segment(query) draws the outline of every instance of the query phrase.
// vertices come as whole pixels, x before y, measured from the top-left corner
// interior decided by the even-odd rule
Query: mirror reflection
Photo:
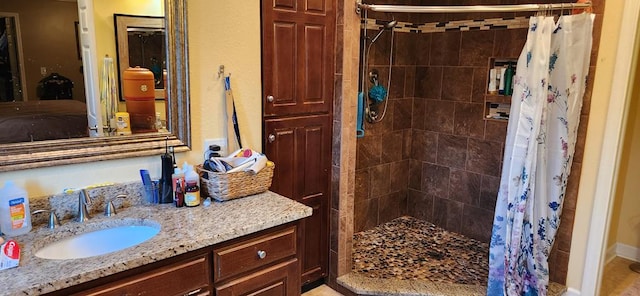
[[[147,69],[151,71],[154,77],[155,98],[160,99],[165,99],[164,82],[166,78],[163,74],[166,69],[166,56],[164,18],[162,17],[125,15],[119,14],[115,14],[114,19],[116,28],[117,56],[120,78],[122,74],[128,67],[139,67]],[[122,85],[123,79],[119,79]]]
[[[80,17],[79,26],[80,46],[87,97],[86,104],[91,137],[0,144],[0,172],[91,162],[95,161],[164,154],[166,146],[173,146],[176,153],[190,150],[191,143],[189,101],[188,56],[186,0],[82,0],[76,9]],[[156,110],[163,110],[167,104],[166,115],[167,132],[144,133],[108,137],[94,135],[102,132],[103,123],[101,119],[99,82],[101,75],[99,66],[106,55],[115,60],[116,53],[114,19],[114,13],[162,16],[165,11],[166,33],[167,55],[167,100],[155,100]],[[0,0],[0,12],[9,11],[7,3],[21,1],[15,0]],[[67,2],[76,0],[31,0],[26,2],[40,5],[47,1],[56,2]],[[125,102],[117,101],[116,110],[125,110]],[[54,18],[57,14],[45,13],[38,18]],[[146,8],[143,12],[133,10],[140,7]],[[150,8],[158,13],[150,13]]]
[[[85,81],[80,43],[78,8],[76,1],[46,0],[2,0],[0,4],[0,144],[89,137],[88,107],[95,105],[105,108],[104,104],[94,104],[86,99],[99,101],[104,89],[99,90],[100,98],[85,89]],[[96,88],[101,87],[105,76],[102,72],[104,66],[103,57],[118,58],[115,15],[119,14],[151,16],[163,20],[164,12],[164,2],[160,0],[132,1],[122,0],[94,0],[93,4],[97,62],[96,67],[100,84]],[[135,43],[133,47],[138,53],[143,45],[146,51],[155,50],[154,54],[131,54],[134,63],[151,70],[154,75],[153,89],[160,89],[154,92],[154,99],[164,99],[164,81],[162,77],[166,56],[164,45],[164,34],[147,32],[138,34],[132,33],[132,40],[144,41],[144,45]],[[166,126],[167,111],[165,100],[154,100],[153,123],[160,127]],[[127,107],[119,83],[116,83],[114,112],[127,112]],[[104,135],[117,135],[109,130],[115,130],[116,120],[114,113],[112,119],[103,121]],[[116,63],[115,79],[121,82]],[[143,132],[167,131],[155,128]],[[152,49],[160,44],[159,49]]]

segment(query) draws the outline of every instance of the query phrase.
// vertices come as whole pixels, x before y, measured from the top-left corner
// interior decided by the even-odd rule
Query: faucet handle
[[[112,201],[117,198],[126,198],[129,196],[122,194],[120,194],[107,201],[105,208],[105,212],[104,215],[108,217],[117,214],[116,211],[115,206],[114,206]]]
[[[43,209],[41,210],[37,210],[31,213],[34,214],[34,215],[37,214],[44,212],[48,212],[50,213],[49,217],[48,228],[50,229],[54,229],[59,226],[61,225],[58,218],[56,214],[53,210],[47,210]]]

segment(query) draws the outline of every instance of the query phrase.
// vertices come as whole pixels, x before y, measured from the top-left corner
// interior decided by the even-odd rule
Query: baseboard
[[[608,248],[607,249],[605,255],[605,266],[614,259],[617,255],[617,244],[614,244]]]
[[[569,287],[563,296],[580,296],[581,294],[581,292],[580,291],[573,288]]]
[[[639,262],[640,262],[640,249],[637,247],[619,243],[618,242],[615,246],[615,254],[620,257],[634,261]]]

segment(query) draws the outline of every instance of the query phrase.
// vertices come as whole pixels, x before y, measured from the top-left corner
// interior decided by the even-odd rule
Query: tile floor
[[[318,287],[306,292],[301,295],[303,296],[342,296],[342,294],[341,294],[327,286],[327,285],[322,284],[324,285],[318,286]]]
[[[405,216],[377,226],[373,229],[354,234],[353,257],[353,272],[372,278],[409,280],[416,279],[426,279],[436,282],[471,285],[485,285],[488,274],[488,244],[469,238],[457,233],[447,231],[429,222],[411,217]]]
[[[488,244],[469,238],[457,233],[447,231],[431,223],[408,216],[404,216],[377,226],[373,229],[354,234],[353,243],[353,268],[351,273],[338,278],[338,283],[356,293],[366,295],[486,295],[486,280],[488,272]],[[558,296],[564,294],[567,288],[556,283],[550,283],[547,296]]]
[[[630,260],[619,257],[616,257],[606,265],[603,274],[600,295],[605,296],[632,295],[640,295],[640,290],[633,288],[640,288],[640,274],[629,269],[629,265],[634,262]]]

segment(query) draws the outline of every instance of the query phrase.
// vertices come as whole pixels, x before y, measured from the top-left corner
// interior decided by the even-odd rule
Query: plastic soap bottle
[[[16,236],[28,233],[32,228],[30,213],[28,196],[25,190],[17,186],[11,181],[7,181],[4,186],[0,190],[0,230],[5,234],[9,236]]]
[[[185,184],[186,182],[184,202],[186,206],[191,207],[200,205],[199,178],[198,174],[194,170],[193,166],[185,164],[183,167],[185,171]]]

